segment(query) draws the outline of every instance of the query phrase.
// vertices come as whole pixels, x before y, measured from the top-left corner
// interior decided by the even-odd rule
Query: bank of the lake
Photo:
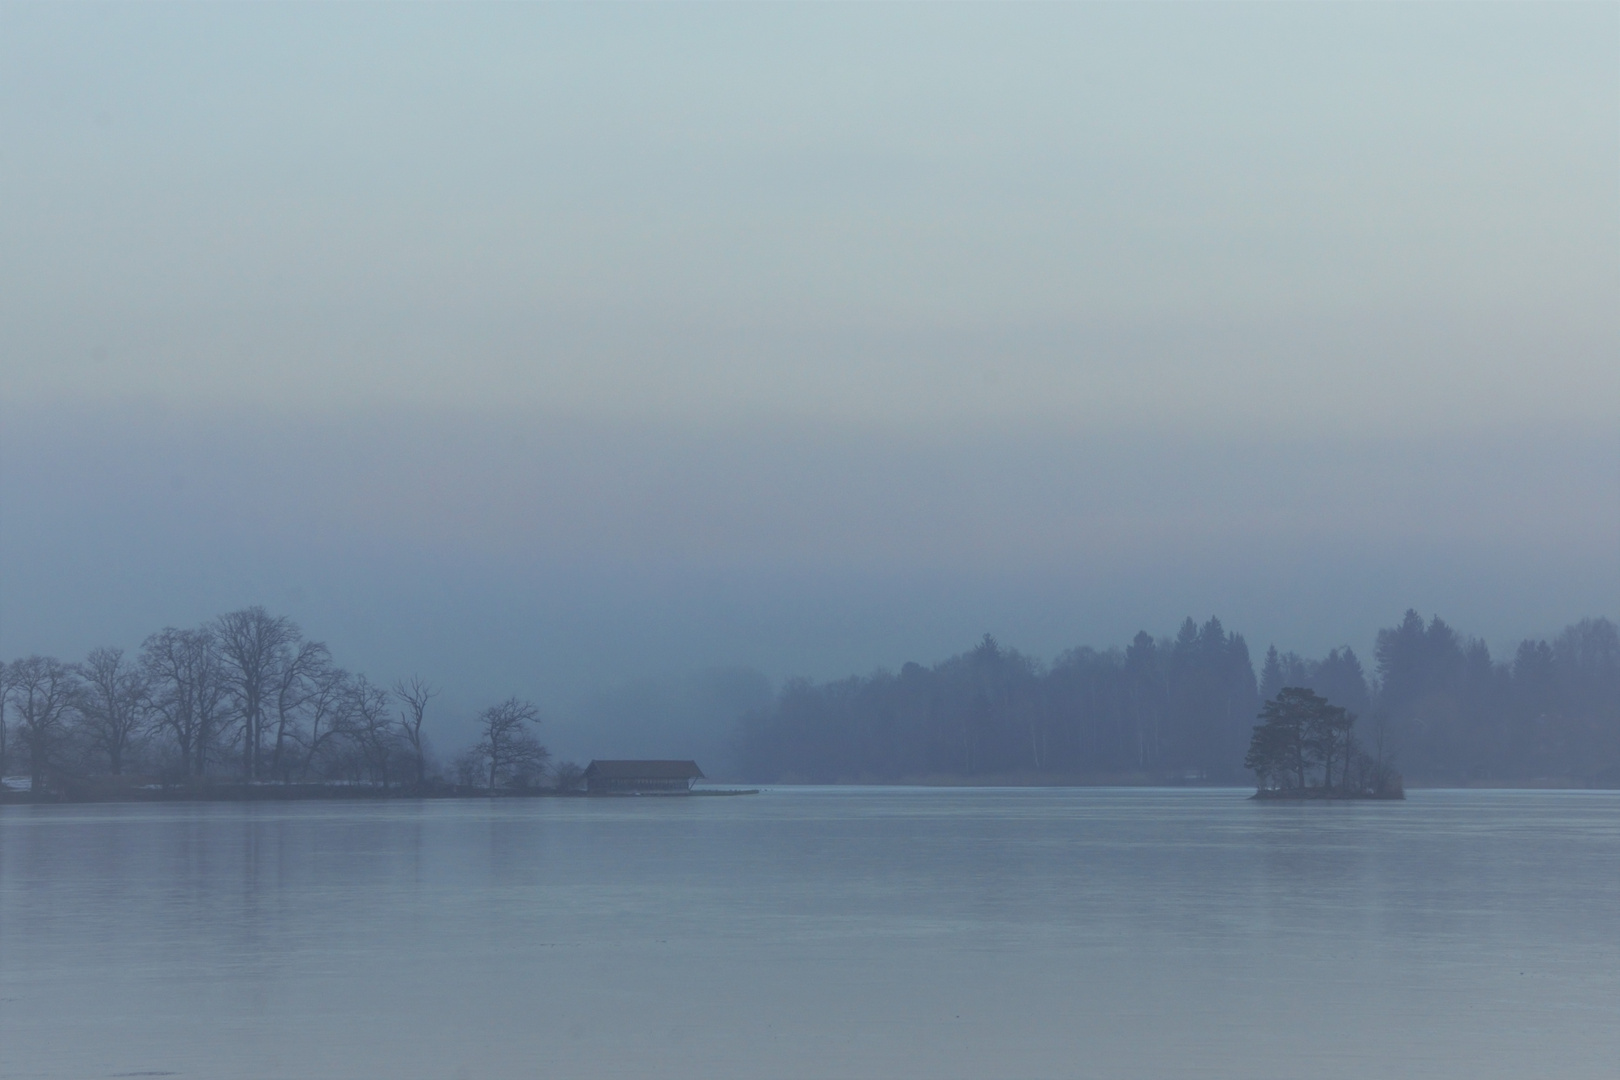
[[[446,785],[384,787],[358,784],[241,784],[219,783],[180,785],[140,784],[93,783],[60,785],[57,789],[36,793],[29,789],[0,788],[0,804],[33,805],[121,803],[295,802],[314,801],[353,802],[478,799],[675,798],[732,796],[758,794],[758,788],[725,787],[699,788],[683,792],[633,793],[589,793],[583,790],[558,790],[547,788],[481,788]]]

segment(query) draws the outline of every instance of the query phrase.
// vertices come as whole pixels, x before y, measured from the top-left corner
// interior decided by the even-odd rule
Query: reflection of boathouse
[[[593,760],[584,772],[587,792],[591,794],[683,794],[689,792],[696,781],[705,777],[694,761],[658,760]]]

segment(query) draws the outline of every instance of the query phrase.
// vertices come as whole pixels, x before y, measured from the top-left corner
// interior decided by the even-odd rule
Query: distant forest
[[[1555,783],[1620,787],[1620,635],[1609,619],[1586,619],[1548,640],[1525,640],[1509,659],[1497,660],[1482,642],[1409,610],[1400,624],[1379,631],[1370,670],[1349,646],[1315,659],[1269,648],[1256,669],[1247,641],[1212,618],[1200,626],[1189,618],[1172,639],[1140,633],[1124,648],[1072,650],[1045,664],[987,636],[973,649],[938,663],[825,682],[791,679],[763,706],[741,714],[715,704],[714,725],[734,730],[735,759],[710,770],[758,782],[977,782],[1242,783],[1254,777],[1244,766],[1262,705],[1287,688],[1309,690],[1354,716],[1357,746],[1412,781],[1431,783]],[[308,785],[418,793],[577,787],[581,770],[571,762],[553,762],[538,738],[540,710],[518,698],[494,703],[473,718],[475,742],[444,761],[432,751],[435,689],[414,676],[384,687],[338,667],[324,644],[307,639],[292,621],[251,607],[191,628],[154,632],[134,654],[104,647],[73,663],[37,655],[0,664],[0,772],[35,795],[93,796],[131,788]],[[647,721],[670,723],[652,703]]]
[[[1561,782],[1620,787],[1620,636],[1609,619],[1585,619],[1549,640],[1524,640],[1509,659],[1495,659],[1483,641],[1460,634],[1441,619],[1408,611],[1398,625],[1378,631],[1371,671],[1347,645],[1316,659],[1269,648],[1256,670],[1246,639],[1212,618],[1201,626],[1189,617],[1172,639],[1140,633],[1124,648],[1070,650],[1048,664],[1003,646],[988,634],[974,649],[928,667],[917,664],[829,682],[790,681],[771,706],[744,719],[740,748],[741,774],[758,781],[1053,780],[1236,783],[1251,780],[1243,764],[1261,704],[1288,687],[1309,689],[1358,717],[1361,742],[1392,756],[1407,779],[1433,783]]]

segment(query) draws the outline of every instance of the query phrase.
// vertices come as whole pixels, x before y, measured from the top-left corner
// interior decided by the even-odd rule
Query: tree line
[[[534,704],[513,697],[484,709],[478,716],[479,740],[451,762],[449,779],[434,754],[428,733],[430,706],[439,691],[414,674],[385,687],[336,665],[326,644],[308,639],[295,623],[257,606],[224,614],[195,629],[166,628],[149,636],[134,655],[117,648],[97,648],[76,664],[39,654],[0,664],[0,777],[25,769],[34,794],[67,791],[97,778],[137,776],[164,786],[229,782],[246,784],[347,783],[387,790],[425,790],[450,783],[465,788],[529,787],[552,781],[577,785],[577,765],[550,766],[549,754],[534,732],[541,718]]]
[[[985,637],[974,648],[938,663],[823,682],[795,679],[737,722],[735,772],[749,780],[830,782],[1005,778],[1161,782],[1241,782],[1259,709],[1287,689],[1309,691],[1356,723],[1369,757],[1295,744],[1294,774],[1307,759],[1315,783],[1351,783],[1350,772],[1399,763],[1406,777],[1430,783],[1555,781],[1620,786],[1620,635],[1609,619],[1585,619],[1548,640],[1528,639],[1501,660],[1481,641],[1409,610],[1398,624],[1378,631],[1370,672],[1349,646],[1314,659],[1269,647],[1256,672],[1248,644],[1214,617],[1201,625],[1188,618],[1170,638],[1138,633],[1125,647],[1070,649],[1048,664]],[[384,686],[338,667],[325,644],[309,640],[292,621],[253,606],[188,629],[166,628],[148,637],[135,654],[104,647],[73,664],[38,655],[0,664],[0,777],[24,771],[39,794],[110,776],[164,785],[345,783],[392,790],[578,787],[580,770],[574,763],[553,763],[536,733],[541,717],[533,703],[512,697],[481,710],[476,744],[444,762],[428,739],[435,689],[415,675]],[[1281,784],[1282,767],[1267,764],[1269,782]]]
[[[771,705],[744,718],[739,740],[740,768],[750,779],[831,782],[1003,777],[1239,783],[1250,775],[1244,764],[1260,705],[1289,687],[1311,691],[1362,722],[1366,740],[1382,747],[1378,760],[1398,755],[1405,776],[1434,783],[1557,781],[1620,786],[1620,636],[1609,619],[1586,619],[1549,640],[1526,639],[1509,658],[1497,660],[1483,641],[1461,635],[1437,616],[1427,621],[1410,610],[1397,625],[1378,631],[1371,672],[1347,645],[1314,659],[1269,648],[1256,673],[1246,640],[1213,618],[1200,625],[1188,618],[1173,637],[1156,638],[1142,631],[1124,648],[1074,648],[1046,664],[986,637],[973,649],[928,667],[909,662],[900,669],[824,682],[796,679],[785,684]]]

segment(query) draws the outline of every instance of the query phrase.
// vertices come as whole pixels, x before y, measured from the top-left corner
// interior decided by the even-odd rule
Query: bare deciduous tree
[[[309,703],[311,695],[317,692],[321,675],[331,668],[329,649],[322,643],[303,641],[285,650],[275,674],[274,684],[275,734],[269,770],[271,776],[280,778],[284,783],[289,781],[293,760],[290,747],[297,741],[299,718]]]
[[[126,660],[123,650],[116,648],[99,648],[92,651],[77,669],[81,682],[76,708],[82,719],[82,729],[88,742],[106,758],[109,771],[114,776],[122,774],[126,756],[147,725],[150,712],[147,682],[143,670]]]
[[[550,754],[529,730],[529,725],[539,723],[539,712],[533,704],[514,697],[486,709],[480,715],[481,738],[474,749],[486,766],[490,790],[495,789],[501,780],[521,784],[543,770]]]
[[[263,607],[255,606],[220,616],[213,627],[218,643],[218,649],[239,722],[243,749],[243,773],[248,781],[258,779],[261,771],[261,749],[266,707],[273,701],[278,674],[285,661],[284,651],[298,643],[300,636],[296,627],[288,619],[269,615]]]
[[[209,755],[220,732],[227,690],[213,634],[208,629],[186,630],[166,628],[148,637],[142,647],[142,667],[148,683],[149,701],[157,724],[172,735],[179,755],[179,772],[184,777],[201,776],[206,770]]]
[[[426,708],[429,702],[438,692],[418,676],[413,675],[407,680],[396,681],[393,692],[401,704],[398,726],[403,739],[414,762],[416,785],[419,789],[426,784],[426,749],[423,736],[423,728]]]
[[[304,701],[304,716],[306,723],[300,734],[304,749],[303,772],[307,777],[313,771],[317,760],[327,748],[348,730],[348,713],[352,697],[351,678],[346,671],[328,665],[312,677],[310,689]]]
[[[558,792],[573,792],[578,790],[584,781],[584,769],[574,761],[563,761],[555,765],[552,770],[553,786]]]
[[[484,762],[477,752],[476,748],[468,748],[457,755],[452,765],[457,785],[463,788],[477,788],[482,780]]]
[[[391,702],[388,692],[360,675],[351,682],[346,734],[351,738],[366,764],[371,780],[380,782],[385,789],[390,783],[389,764],[395,749],[395,737],[390,710]]]
[[[8,744],[8,723],[6,719],[6,709],[10,686],[11,670],[7,664],[0,662],[0,779],[7,774],[9,767]]]
[[[9,667],[8,695],[18,716],[18,732],[29,757],[32,790],[37,794],[43,792],[51,759],[65,735],[66,719],[79,692],[78,677],[72,668],[53,658],[35,655],[13,662]]]

